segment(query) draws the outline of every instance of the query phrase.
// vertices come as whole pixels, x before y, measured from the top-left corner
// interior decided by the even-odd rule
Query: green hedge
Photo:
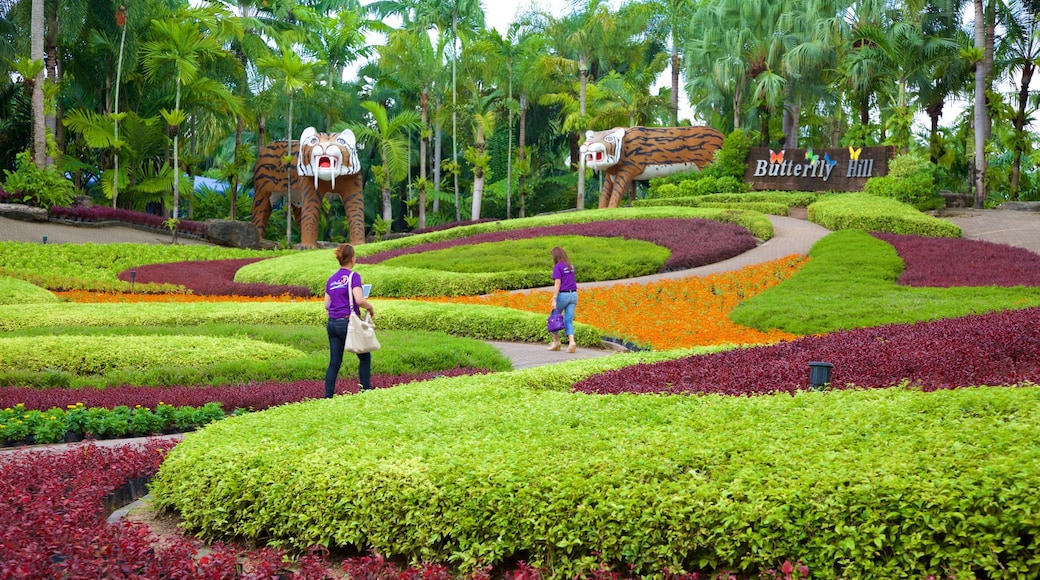
[[[59,309],[46,305],[0,306],[0,331],[10,331],[40,327],[80,326],[84,327],[157,326],[192,326],[211,323],[268,325],[293,324],[324,325],[328,317],[320,302],[290,303],[263,302],[259,303],[191,303],[65,304]],[[374,300],[377,329],[438,331],[457,336],[486,340],[529,342],[548,341],[550,337],[546,329],[546,314],[538,314],[501,307],[393,300]],[[594,327],[580,323],[575,325],[575,340],[581,346],[597,346],[600,342],[600,334]]]
[[[627,574],[648,575],[685,570],[740,570],[751,574],[800,558],[817,578],[976,577],[1033,578],[1040,574],[1040,496],[1035,491],[1040,432],[1040,388],[968,388],[930,393],[899,389],[805,393],[792,397],[590,396],[524,388],[519,372],[425,382],[360,396],[292,405],[221,421],[191,436],[169,454],[151,488],[157,505],[179,511],[186,528],[210,540],[240,537],[300,548],[316,543],[452,565],[464,571],[521,558],[559,578],[595,571],[603,564]]]
[[[0,305],[39,303],[53,303],[58,301],[56,296],[50,292],[33,284],[15,278],[0,276]]]
[[[772,238],[774,229],[768,219],[757,212],[726,209],[661,207],[657,208],[626,208],[576,212],[484,223],[358,246],[358,256],[371,255],[385,250],[415,246],[423,243],[463,238],[481,233],[573,223],[626,219],[699,218],[739,224],[749,229],[755,237],[765,240]],[[467,274],[377,265],[359,265],[357,269],[367,283],[373,284],[373,295],[381,297],[447,296],[481,295],[494,291],[546,286],[546,272],[511,272]],[[236,273],[235,280],[239,282],[302,285],[319,295],[324,293],[324,285],[329,276],[338,266],[331,250],[299,253],[245,266]]]
[[[127,243],[101,244],[44,244],[0,241],[0,274],[25,280],[45,288],[60,290],[83,289],[120,292],[130,291],[130,284],[116,278],[120,272],[140,265],[186,261],[282,256],[288,252],[265,252],[200,245],[135,244]],[[142,292],[172,290],[177,287],[167,284],[136,284],[135,291]]]
[[[830,230],[857,229],[937,237],[961,237],[961,229],[950,222],[924,214],[907,204],[888,198],[879,197],[863,193],[851,193],[828,196],[808,206],[808,219]]]
[[[98,344],[98,337],[86,336],[11,338],[0,338],[0,372],[15,370],[32,372],[55,368],[77,375],[100,374],[114,369],[135,370],[166,366],[205,366],[228,361],[259,361],[282,360],[301,357],[305,354],[295,348],[242,338],[225,338],[183,335],[174,337],[132,336],[118,336],[118,344],[108,345]]]

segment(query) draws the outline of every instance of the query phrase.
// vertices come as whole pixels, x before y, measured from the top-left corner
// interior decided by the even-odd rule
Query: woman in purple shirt
[[[554,281],[554,290],[551,304],[553,310],[558,310],[562,312],[565,324],[565,331],[569,340],[567,352],[573,353],[577,350],[574,338],[574,314],[577,303],[577,289],[573,265],[562,247],[554,247],[551,251],[554,263],[552,277]],[[553,332],[553,345],[549,347],[549,351],[559,351],[561,347],[559,332]]]
[[[324,303],[328,312],[327,331],[330,347],[330,359],[325,378],[325,398],[332,398],[335,393],[335,385],[342,362],[350,313],[350,302],[353,297],[354,312],[359,315],[362,308],[374,316],[374,309],[364,296],[361,276],[352,270],[355,264],[355,250],[350,244],[340,244],[334,252],[341,268],[327,280]],[[371,353],[359,353],[359,379],[361,391],[370,390]]]

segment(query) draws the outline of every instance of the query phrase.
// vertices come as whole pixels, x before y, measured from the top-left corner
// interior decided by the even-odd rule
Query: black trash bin
[[[809,362],[810,372],[810,381],[811,389],[816,390],[823,390],[830,384],[833,364],[825,362]]]

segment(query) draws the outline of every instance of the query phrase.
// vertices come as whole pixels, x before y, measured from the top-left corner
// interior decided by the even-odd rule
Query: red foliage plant
[[[1007,287],[1018,286],[1040,286],[1040,255],[1025,249],[1003,244],[968,239],[938,238],[877,232],[872,232],[873,236],[892,245],[905,264],[905,268],[898,281],[902,285],[918,287],[997,286]]]
[[[664,272],[693,268],[722,261],[738,255],[755,247],[757,243],[752,234],[743,226],[704,219],[688,219],[666,218],[662,219],[602,221],[491,232],[450,240],[429,243],[411,247],[385,251],[358,259],[358,263],[375,264],[402,255],[420,253],[466,245],[550,236],[573,235],[593,237],[613,237],[645,241],[668,248],[672,253],[660,270]]]
[[[0,526],[0,578],[60,578],[75,580],[149,578],[215,579],[232,578],[246,579],[277,578],[324,579],[329,577],[328,567],[313,553],[303,556],[296,572],[285,569],[282,552],[268,549],[244,553],[230,546],[216,545],[208,556],[198,557],[198,542],[184,537],[166,538],[160,543],[147,526],[123,522],[114,526],[104,521],[106,496],[133,480],[150,478],[155,474],[166,453],[176,443],[169,441],[150,441],[143,444],[109,448],[86,444],[61,452],[34,453],[15,451],[0,453],[0,509],[4,514],[4,525]]]
[[[63,409],[81,402],[87,407],[102,407],[111,409],[123,405],[130,407],[140,406],[153,409],[160,403],[177,407],[181,406],[200,407],[210,402],[220,402],[225,411],[230,412],[240,408],[257,411],[284,404],[322,397],[324,393],[323,381],[318,380],[301,380],[297,381],[268,381],[238,385],[210,386],[179,386],[153,387],[128,385],[101,389],[88,388],[78,389],[39,389],[23,387],[7,387],[0,390],[0,408],[13,407],[21,402],[27,410],[45,410],[56,407]],[[467,369],[457,368],[442,371],[393,375],[373,375],[372,388],[384,388],[439,376],[453,376],[488,373],[486,369]],[[359,386],[348,378],[337,381],[337,394],[356,393]]]
[[[277,296],[285,294],[300,297],[308,297],[312,295],[308,287],[291,285],[273,285],[258,283],[238,283],[234,281],[235,274],[241,267],[267,258],[245,258],[239,259],[179,262],[143,265],[136,267],[136,283],[140,284],[151,283],[180,285],[198,295],[221,296]],[[125,270],[118,275],[119,280],[131,282],[130,270]]]
[[[710,393],[736,396],[794,392],[810,388],[809,361],[823,361],[833,364],[830,388],[886,388],[906,382],[925,391],[980,385],[1000,386],[1040,381],[1040,307],[933,321],[865,328],[807,337],[777,344],[688,357],[659,363],[635,365],[595,375],[575,384],[573,391],[600,394],[637,393]]]

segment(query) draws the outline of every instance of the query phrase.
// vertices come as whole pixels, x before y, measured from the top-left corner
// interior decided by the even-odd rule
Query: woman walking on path
[[[554,264],[552,275],[554,282],[554,290],[551,302],[552,309],[561,311],[564,318],[565,326],[564,330],[569,340],[568,352],[573,353],[577,350],[574,338],[574,314],[577,303],[577,289],[573,265],[563,248],[556,246],[551,251]],[[549,351],[558,351],[562,348],[558,330],[553,335],[553,345],[549,347]]]
[[[374,309],[364,296],[361,276],[352,270],[355,264],[355,250],[350,244],[340,244],[335,251],[335,255],[341,267],[327,280],[324,304],[328,312],[327,331],[330,347],[330,359],[325,378],[325,398],[332,398],[335,393],[335,385],[342,362],[349,322],[351,297],[354,305],[354,313],[359,316],[362,308],[374,317]],[[371,353],[358,353],[359,368],[358,372],[361,391],[370,390]]]

